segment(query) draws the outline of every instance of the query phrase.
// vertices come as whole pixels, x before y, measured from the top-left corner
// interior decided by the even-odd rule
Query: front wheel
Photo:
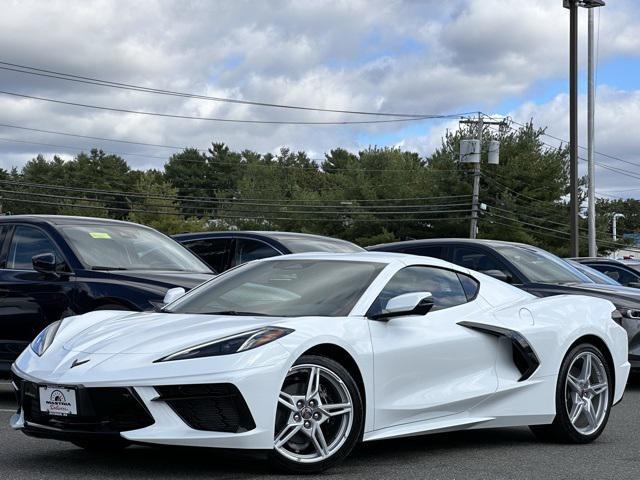
[[[556,395],[556,417],[551,425],[537,426],[531,426],[532,432],[542,439],[570,443],[587,443],[596,439],[603,431],[607,423],[611,408],[613,396],[613,388],[611,370],[606,359],[600,350],[591,344],[581,344],[572,349],[563,361],[558,379]]]
[[[307,355],[300,358],[288,372],[279,395],[274,434],[274,448],[270,455],[272,463],[280,469],[294,473],[312,473],[327,469],[347,456],[352,450],[361,437],[364,415],[361,394],[351,374],[340,364],[326,357]]]

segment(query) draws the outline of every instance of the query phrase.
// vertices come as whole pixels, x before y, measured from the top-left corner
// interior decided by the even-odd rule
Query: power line
[[[253,101],[220,97],[209,96],[161,89],[105,80],[92,77],[81,76],[12,63],[0,60],[0,64],[5,66],[0,69],[26,74],[100,86],[142,92],[220,102],[277,108],[310,111],[330,113],[336,113],[358,115],[394,117],[403,117],[411,119],[446,118],[446,116],[439,115],[404,113],[347,110],[343,109],[302,106]],[[478,112],[471,112],[464,115]]]
[[[56,131],[33,128],[9,124],[4,124],[0,123],[0,127],[10,128],[28,131],[66,136],[96,140],[121,143],[144,146],[147,146],[180,150],[184,150],[190,147],[184,147],[160,144],[140,142],[103,137],[92,136],[76,134],[65,132]]]
[[[289,216],[281,217],[275,217],[267,215],[256,215],[254,212],[253,216],[241,215],[229,215],[216,213],[213,217],[222,219],[280,221],[294,221],[301,222],[305,221],[316,222],[358,222],[367,223],[378,222],[382,223],[409,222],[423,222],[440,221],[465,220],[470,217],[448,217],[428,218],[424,217],[414,218],[377,218],[373,219],[343,218],[323,218],[319,217],[307,218],[298,218]],[[21,199],[10,197],[3,197],[3,200],[10,202],[60,207],[65,207],[106,211],[119,211],[127,213],[134,213],[176,216],[184,217],[185,215],[180,212],[176,212],[152,210],[127,209],[98,206],[69,204],[70,203],[57,203],[53,204],[48,201],[44,201]]]
[[[82,193],[132,197],[133,198],[158,199],[185,202],[193,202],[222,204],[231,202],[247,205],[263,205],[306,206],[317,208],[329,207],[334,208],[341,205],[312,205],[293,204],[289,202],[304,202],[305,200],[291,199],[277,199],[269,200],[265,199],[233,198],[224,198],[212,199],[212,197],[192,197],[152,194],[140,192],[128,192],[103,189],[91,189],[33,182],[24,182],[12,180],[0,180],[0,184],[9,184],[9,186],[18,186],[39,188],[47,190],[70,191]],[[351,203],[363,203],[401,201],[423,201],[434,200],[443,201],[447,200],[455,201],[470,197],[470,195],[454,195],[452,196],[414,197],[368,200],[334,200],[330,201],[322,200],[306,200],[307,202],[329,204],[333,202],[338,204]],[[367,205],[360,208],[383,208],[412,207],[412,205]],[[423,205],[428,207],[455,205],[464,205],[468,203],[448,203],[446,204],[431,204]],[[264,202],[262,203],[250,203],[252,202]]]
[[[1,94],[59,104],[106,111],[158,117],[193,120],[210,121],[229,123],[256,124],[283,125],[343,125],[374,124],[393,123],[417,121],[431,119],[457,118],[465,114],[456,114],[425,117],[388,119],[382,120],[330,121],[294,121],[235,119],[212,117],[203,117],[134,110],[73,102],[6,91],[0,91]]]

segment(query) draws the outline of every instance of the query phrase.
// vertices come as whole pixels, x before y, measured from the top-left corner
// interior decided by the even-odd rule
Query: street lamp
[[[578,113],[578,17],[577,13],[578,7],[589,8],[605,6],[604,0],[563,0],[563,6],[570,10],[570,146],[570,234],[570,246],[571,256],[575,257],[579,255],[579,237],[578,194]]]

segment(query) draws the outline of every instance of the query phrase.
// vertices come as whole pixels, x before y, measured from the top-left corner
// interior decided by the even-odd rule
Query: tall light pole
[[[570,106],[569,110],[570,120],[570,143],[569,147],[570,155],[570,252],[572,257],[579,256],[579,214],[578,165],[578,7],[591,8],[604,6],[605,2],[601,0],[563,0],[563,6],[570,10]]]
[[[614,213],[612,221],[612,236],[614,241],[617,241],[617,219],[620,218],[625,218],[625,215],[623,214],[618,213]]]

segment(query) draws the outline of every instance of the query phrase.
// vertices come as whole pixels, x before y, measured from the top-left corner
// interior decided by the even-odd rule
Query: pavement
[[[365,479],[407,478],[452,479],[502,479],[609,478],[619,480],[640,478],[640,378],[634,378],[629,384],[623,401],[614,407],[605,431],[596,442],[586,445],[567,445],[539,443],[527,428],[515,428],[448,433],[363,444],[345,462],[317,477]],[[79,478],[106,479],[191,479],[278,478],[260,455],[203,449],[191,449],[168,447],[132,447],[117,453],[105,454],[89,453],[64,442],[35,439],[11,430],[7,423],[15,407],[11,387],[4,383],[0,388],[0,479],[75,479]]]

